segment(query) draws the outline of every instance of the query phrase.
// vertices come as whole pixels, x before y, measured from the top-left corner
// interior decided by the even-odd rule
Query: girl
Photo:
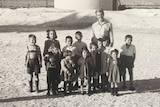
[[[72,55],[71,57],[72,52],[67,50],[63,53],[65,58],[61,60],[61,71],[60,75],[62,75],[64,82],[64,95],[68,94],[67,93],[68,90],[70,95],[72,91],[72,83],[74,75],[74,68],[75,64],[73,62]]]
[[[117,59],[118,54],[118,50],[116,49],[115,49],[111,51],[111,56],[109,62],[109,71],[108,80],[111,84],[111,95],[113,95],[114,97],[114,95],[118,96],[118,83],[120,82],[119,67],[120,63],[118,57]]]
[[[86,88],[86,92],[89,96],[90,92],[90,80],[91,82],[90,74],[92,70],[92,66],[93,66],[91,59],[88,55],[89,55],[89,53],[87,49],[83,49],[82,52],[82,56],[78,61],[80,75],[79,76],[81,80],[81,94],[84,94],[84,90],[83,87],[84,89],[84,84],[86,84],[87,90]]]
[[[39,77],[40,69],[42,66],[42,60],[40,47],[37,45],[36,44],[36,36],[32,34],[31,34],[28,36],[29,40],[29,45],[27,47],[27,52],[25,62],[25,66],[27,67],[27,71],[30,76],[29,84],[30,88],[30,90],[28,91],[33,92],[33,87],[32,89],[33,81],[33,73],[35,73],[36,78],[35,82],[36,86],[36,91],[39,92]]]
[[[44,56],[45,58],[48,53],[48,49],[49,49],[51,45],[54,45],[54,47],[58,48],[61,53],[61,51],[60,44],[58,40],[55,39],[57,39],[57,35],[55,30],[53,29],[51,30],[47,30],[47,36],[48,40],[45,41],[44,46],[43,56]],[[46,66],[46,61],[45,64]]]

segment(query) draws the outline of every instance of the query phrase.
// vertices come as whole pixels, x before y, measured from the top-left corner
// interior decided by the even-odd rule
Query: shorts
[[[30,59],[28,62],[27,67],[27,73],[32,74],[34,71],[35,73],[36,74],[40,73],[40,67],[38,63],[38,60],[34,60]]]
[[[121,55],[121,66],[123,69],[126,68],[133,68],[135,66],[133,64],[134,60],[132,56],[127,56],[123,55],[122,57]]]

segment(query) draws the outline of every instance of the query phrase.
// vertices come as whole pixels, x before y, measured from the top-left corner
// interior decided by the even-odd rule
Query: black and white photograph
[[[160,34],[160,27],[158,23],[160,22],[160,0],[0,0],[0,83],[0,107],[160,107]]]

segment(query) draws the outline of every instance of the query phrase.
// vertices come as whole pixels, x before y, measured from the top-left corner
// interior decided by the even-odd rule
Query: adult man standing
[[[97,43],[97,39],[100,38],[102,38],[108,40],[110,46],[112,47],[114,43],[113,31],[112,24],[108,21],[104,19],[104,13],[103,9],[98,9],[100,10],[96,10],[95,13],[97,18],[97,22],[96,22],[92,25],[92,29],[93,35],[92,40],[91,38],[92,43]]]

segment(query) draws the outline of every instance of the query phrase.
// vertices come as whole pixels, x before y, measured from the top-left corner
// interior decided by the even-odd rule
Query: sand
[[[77,30],[82,31],[83,35],[84,35],[83,40],[89,45],[92,35],[90,25],[96,21],[94,14],[94,10],[84,10],[76,11],[64,10],[49,8],[33,8],[31,9],[17,9],[13,10],[9,9],[0,9],[0,69],[0,106],[3,107],[160,107],[160,65],[160,61],[159,57],[160,53],[159,41],[160,39],[159,32],[160,26],[157,24],[160,20],[160,10],[152,9],[133,9],[121,11],[105,11],[105,18],[112,22],[114,30],[114,35],[115,41],[114,48],[120,49],[121,45],[124,44],[124,36],[127,34],[133,34],[133,43],[136,47],[137,53],[135,65],[134,70],[134,84],[136,88],[136,91],[121,90],[119,91],[120,97],[115,97],[111,96],[109,92],[103,93],[97,93],[90,96],[77,94],[75,93],[69,96],[63,96],[62,92],[58,96],[46,97],[46,72],[43,63],[43,68],[41,69],[40,80],[40,93],[35,92],[31,93],[28,92],[28,76],[26,72],[26,68],[24,66],[24,62],[26,51],[27,38],[29,34],[34,33],[37,37],[37,43],[41,48],[43,53],[44,42],[46,39],[46,34],[45,30],[52,28],[56,29],[58,37],[62,48],[65,44],[65,36],[70,35],[74,38],[74,34]],[[128,79],[128,73],[127,75],[127,81]]]

